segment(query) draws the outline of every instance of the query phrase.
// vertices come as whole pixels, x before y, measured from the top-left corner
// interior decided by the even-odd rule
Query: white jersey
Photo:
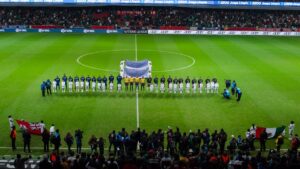
[[[114,86],[113,82],[112,84],[111,82],[109,85],[110,87],[111,92],[112,91]]]
[[[52,87],[55,88],[56,88],[57,83],[54,79],[54,81],[52,81]]]
[[[41,134],[42,132],[43,134],[44,128],[45,130],[45,124],[44,123],[40,123]]]
[[[172,90],[173,84],[171,83],[170,82],[168,87],[171,91]]]
[[[100,92],[101,88],[101,83],[99,82],[98,81],[97,86],[97,87]]]
[[[66,85],[65,81],[62,81],[62,89],[64,89]]]
[[[54,134],[55,131],[55,127],[53,126],[51,126],[49,131],[51,136],[53,134]]]
[[[8,119],[10,127],[11,129],[14,125],[14,121],[12,117],[8,118]]]
[[[154,88],[153,84],[151,82],[150,87],[150,92],[153,92]]]
[[[123,85],[119,84],[116,86],[118,87],[118,91],[121,91],[122,87],[122,86]]]
[[[89,82],[87,80],[85,83],[85,86],[88,90],[89,86]]]
[[[160,90],[163,92],[165,89],[165,85],[166,84],[162,83],[160,85]]]
[[[215,88],[215,84],[212,80],[211,82],[211,89],[214,90]]]
[[[211,88],[211,83],[207,83],[206,86],[207,90],[210,90]]]
[[[190,83],[186,83],[186,88],[189,89],[190,87]]]
[[[178,84],[176,83],[175,82],[173,88],[175,94],[177,92]]]
[[[289,126],[289,134],[290,136],[293,135],[294,130],[295,128],[295,124],[292,124],[292,122]]]
[[[73,82],[71,81],[69,81],[69,87],[71,90],[73,86]]]
[[[95,89],[96,87],[96,82],[92,82],[92,88]]]

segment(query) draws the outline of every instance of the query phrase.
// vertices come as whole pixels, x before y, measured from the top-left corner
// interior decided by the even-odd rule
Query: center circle
[[[138,50],[136,54],[136,50],[126,49],[121,49],[119,50],[105,50],[92,52],[81,55],[77,57],[76,62],[80,65],[92,69],[104,71],[109,72],[119,72],[119,65],[120,61],[125,60],[136,60],[135,56],[138,55],[138,60],[143,60],[148,59],[146,60],[152,61],[152,72],[169,72],[182,70],[187,69],[191,67],[196,63],[195,58],[189,55],[184,54],[171,51],[151,50]],[[113,67],[110,69],[104,68],[109,66]],[[108,57],[114,59],[107,59]]]

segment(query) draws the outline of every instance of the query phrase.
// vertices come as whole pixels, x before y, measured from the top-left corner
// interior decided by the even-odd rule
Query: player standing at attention
[[[129,79],[127,76],[124,78],[125,88],[125,90],[128,91]]]
[[[120,92],[121,92],[122,88],[122,76],[120,76],[120,73],[117,77],[117,91]]]
[[[198,83],[199,91],[201,94],[203,90],[203,81],[201,77],[198,79]]]
[[[215,88],[215,84],[213,78],[211,81],[211,93],[214,93]]]
[[[188,75],[185,81],[186,85],[186,93],[190,93],[190,79]]]
[[[67,85],[68,79],[66,75],[64,74],[62,78],[62,81],[66,82],[65,83],[65,85]],[[66,86],[65,86],[66,88],[68,87]]]
[[[175,77],[173,81],[173,90],[175,94],[177,93],[178,83],[178,81],[176,77]]]
[[[152,77],[150,75],[147,79],[147,87],[150,92],[150,87],[152,83]]]
[[[216,78],[215,77],[214,83],[215,81],[215,93],[217,93],[218,95],[219,84]]]
[[[112,92],[114,87],[114,77],[115,76],[111,75],[109,76],[109,80],[110,92]]]
[[[236,91],[237,85],[237,84],[234,79],[233,82],[231,84],[231,91],[232,95],[234,95]]]
[[[231,85],[231,80],[225,80],[225,85],[227,89],[229,89]]]
[[[46,84],[47,94],[50,95],[52,94],[51,87],[51,82],[49,78],[46,82]]]
[[[207,78],[205,81],[206,83],[206,93],[210,93],[211,87],[210,79]]]
[[[237,88],[236,90],[237,102],[239,102],[241,98],[242,94],[242,92],[240,88]]]
[[[56,91],[57,87],[57,82],[55,78],[52,82],[52,89],[55,94],[57,90]]]
[[[95,76],[93,76],[92,79],[92,91],[95,92],[96,90],[96,81],[97,81]]]
[[[60,90],[60,78],[58,76],[55,78],[56,84],[56,92],[59,88]]]
[[[88,92],[91,86],[91,77],[88,75],[86,79],[86,87],[85,85],[86,88],[87,93]]]
[[[154,86],[157,93],[158,91],[158,79],[157,75],[154,79]]]
[[[294,134],[295,125],[294,121],[291,121],[289,125],[289,140],[292,140],[293,132]]]
[[[78,92],[79,92],[79,77],[77,75],[74,77],[75,87],[75,91]]]
[[[135,86],[135,90],[139,90],[139,78],[137,77],[134,78]]]
[[[165,89],[165,78],[163,75],[162,78],[160,80],[160,87],[161,93],[164,93]]]
[[[73,78],[70,76],[69,75],[68,84],[69,92],[71,93],[73,89]]]
[[[130,91],[133,91],[134,78],[132,77],[129,78],[130,86]]]
[[[62,88],[62,92],[65,93],[66,87],[66,80],[65,82],[64,77],[61,83]]]
[[[85,91],[84,90],[85,78],[84,76],[83,76],[82,75],[80,84],[81,92]]]
[[[97,78],[97,89],[100,93],[101,92],[102,80],[101,76],[99,75]]]
[[[143,76],[140,80],[141,86],[141,91],[144,91],[145,85],[145,78]]]
[[[167,80],[168,85],[168,89],[169,93],[172,93],[173,84],[172,83],[172,79],[170,75]]]
[[[196,93],[197,83],[196,79],[194,77],[192,80],[192,88],[194,95]]]
[[[104,75],[103,80],[102,87],[104,93],[107,88],[107,77],[105,76]]]
[[[179,91],[182,95],[183,91],[183,79],[181,78],[179,78]]]

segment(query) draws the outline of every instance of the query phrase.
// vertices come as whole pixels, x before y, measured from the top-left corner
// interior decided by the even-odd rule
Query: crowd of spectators
[[[215,9],[184,8],[176,7],[119,7],[68,7],[70,8],[62,7],[0,7],[0,28],[11,27],[23,27],[28,28],[32,25],[53,25],[65,28],[90,28],[95,25],[98,26],[110,26],[114,28],[131,29],[141,30],[142,29],[158,29],[163,26],[183,26],[191,29],[206,30],[204,29],[223,30],[231,27],[246,28],[244,27],[259,28],[285,28],[293,30],[296,30],[300,28],[300,11],[272,10],[237,10]]]
[[[102,137],[97,138],[93,134],[88,141],[91,149],[86,152],[81,151],[83,132],[79,129],[75,131],[74,138],[70,132],[63,139],[68,146],[68,150],[64,153],[60,148],[61,142],[58,146],[54,145],[54,149],[50,154],[44,156],[44,159],[39,162],[40,169],[97,169],[104,168],[115,169],[119,168],[126,169],[153,169],[181,168],[202,169],[225,169],[230,167],[234,168],[257,169],[291,169],[300,167],[300,154],[298,150],[300,143],[297,133],[291,138],[291,146],[289,150],[284,152],[279,149],[275,150],[271,148],[267,151],[263,149],[257,152],[254,143],[255,135],[247,131],[246,137],[232,135],[228,137],[226,132],[222,129],[219,131],[216,130],[212,132],[208,129],[185,132],[180,131],[179,127],[173,130],[170,126],[167,131],[160,130],[148,133],[144,130],[137,129],[130,132],[123,128],[119,131],[113,130],[108,136],[108,142]],[[15,161],[15,166],[24,165],[27,159],[18,155]],[[76,149],[72,149],[73,143],[76,144]],[[57,133],[51,133],[56,137]],[[108,150],[104,151],[106,146]]]

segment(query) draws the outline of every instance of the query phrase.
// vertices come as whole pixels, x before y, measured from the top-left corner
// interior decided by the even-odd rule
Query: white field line
[[[137,128],[139,128],[139,103],[138,90],[136,90],[136,116]],[[135,58],[136,62],[138,60],[137,49],[138,51],[137,42],[137,36],[135,33]]]
[[[110,72],[119,72],[119,70],[109,69],[104,69],[90,65],[85,64],[81,62],[81,59],[85,57],[90,55],[94,55],[100,53],[118,52],[127,51],[134,51],[131,49],[122,49],[118,50],[109,50],[97,51],[84,54],[77,57],[76,60],[77,64],[78,64],[84,67],[91,69],[103,71]],[[184,66],[171,69],[162,70],[152,71],[153,72],[171,72],[188,69],[189,68],[193,66],[195,64],[196,60],[193,56],[188,55],[181,53],[174,52],[172,51],[154,50],[146,50],[140,49],[140,51],[149,52],[154,52],[172,54],[182,56],[187,58],[191,60],[192,62],[191,64]],[[137,58],[137,51],[135,54]]]

